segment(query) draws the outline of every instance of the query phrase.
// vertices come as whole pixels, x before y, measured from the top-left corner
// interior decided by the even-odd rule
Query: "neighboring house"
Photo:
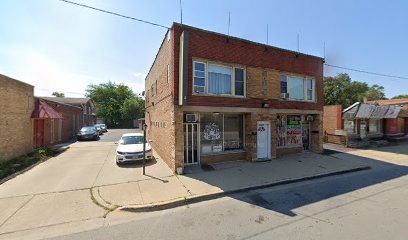
[[[287,153],[298,153],[306,151],[321,153],[323,149],[323,131],[322,127],[323,105],[323,58],[278,48],[188,26],[174,23],[164,39],[145,81],[146,113],[147,134],[153,148],[173,171],[178,167],[193,164],[209,164],[217,162],[236,160],[260,161],[272,159]]]
[[[95,113],[96,113],[95,108],[95,106],[91,99],[87,98],[77,98],[55,97],[41,97],[42,99],[51,101],[63,104],[66,104],[76,106],[81,108],[82,110],[82,114],[80,126],[91,126],[95,124],[96,124],[97,120]]]
[[[401,110],[397,118],[389,119],[387,119],[386,125],[386,129],[385,134],[388,136],[392,137],[396,137],[404,135],[408,135],[408,98],[405,98],[401,99],[395,99],[383,100],[367,101],[367,103],[372,104],[374,104],[382,106],[386,106],[397,105],[401,107]]]
[[[406,138],[404,116],[408,117],[405,111],[401,105],[381,105],[370,103],[363,103],[357,102],[342,111],[341,105],[329,106],[324,106],[324,124],[325,142],[343,144],[352,147],[361,147],[373,144],[375,145],[382,144],[384,139],[389,140],[400,140]],[[398,119],[403,119],[402,121]]]
[[[34,108],[33,86],[28,84],[8,77],[0,74],[0,161],[5,161],[18,156],[28,153],[32,151],[32,122],[30,118],[32,112]]]
[[[73,138],[82,126],[83,119],[82,108],[77,106],[71,105],[50,100],[54,98],[36,98],[36,106],[32,116],[34,122],[33,127],[33,147],[36,148],[44,146],[51,145],[67,141]]]

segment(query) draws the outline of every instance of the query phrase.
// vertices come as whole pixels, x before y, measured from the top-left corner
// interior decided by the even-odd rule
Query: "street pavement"
[[[301,176],[325,173],[338,169],[346,169],[351,164],[355,166],[368,165],[374,169],[365,172],[377,172],[377,177],[372,178],[368,175],[359,175],[366,181],[356,180],[354,187],[343,190],[333,195],[323,192],[324,197],[316,198],[308,204],[289,204],[293,207],[265,208],[265,204],[275,202],[266,196],[255,194],[249,200],[242,195],[232,195],[221,200],[233,201],[230,206],[238,204],[244,210],[249,203],[253,208],[267,209],[275,215],[284,216],[297,217],[296,208],[323,203],[331,206],[331,202],[324,202],[359,190],[371,192],[374,186],[383,187],[404,182],[405,171],[408,161],[407,145],[392,146],[380,149],[337,152],[332,150],[327,155],[308,154],[287,156],[268,163],[259,163],[237,162],[214,165],[214,171],[196,171],[192,169],[190,174],[176,177],[160,158],[148,164],[146,171],[149,175],[143,176],[141,165],[126,165],[118,168],[115,163],[115,143],[122,134],[133,130],[109,130],[98,142],[88,141],[72,143],[67,151],[0,185],[0,239],[38,239],[64,235],[96,229],[101,232],[106,227],[135,220],[148,219],[185,208],[185,207],[150,213],[138,213],[116,210],[112,212],[112,206],[101,204],[111,202],[113,206],[140,203],[147,203],[158,200],[163,195],[172,198],[176,197],[222,190],[262,183],[265,179],[277,181],[287,179],[291,176]],[[198,215],[192,215],[204,221],[210,216],[204,216],[204,220]],[[244,172],[253,166],[254,172]],[[171,225],[178,224],[171,220]],[[263,223],[262,217],[257,220]],[[333,185],[334,190],[338,187]],[[285,201],[280,205],[285,205]]]
[[[55,238],[55,240],[118,239],[235,239],[330,239],[336,240],[353,239],[365,240],[400,239],[407,239],[408,233],[408,206],[405,202],[408,198],[408,170],[406,166],[388,165],[387,167],[293,184],[253,191],[195,204],[156,212],[142,213],[122,212],[109,216],[103,228]]]

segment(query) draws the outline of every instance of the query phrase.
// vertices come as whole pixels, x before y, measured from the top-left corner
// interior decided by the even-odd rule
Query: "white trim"
[[[308,76],[304,75],[295,74],[287,73],[280,73],[279,77],[279,81],[282,75],[286,76],[286,81],[287,85],[286,89],[286,93],[289,94],[289,98],[284,100],[285,99],[280,98],[280,100],[286,101],[305,102],[315,103],[317,102],[316,89],[317,86],[315,77]],[[290,78],[302,78],[303,80],[303,84],[304,100],[294,99],[291,98],[290,89]],[[307,97],[307,80],[312,80],[312,100],[308,100]]]
[[[258,142],[259,135],[258,134],[258,128],[259,124],[267,124],[268,126],[268,130],[267,141],[268,139],[267,146],[267,158],[265,159],[271,159],[271,122],[269,121],[257,121],[257,159],[259,160],[263,160],[266,158],[260,158],[258,157],[259,153]]]
[[[194,59],[193,58],[192,85],[192,95],[205,96],[227,97],[238,98],[246,98],[246,66],[224,63],[213,62],[208,60]],[[222,67],[231,68],[231,94],[219,94],[209,93],[208,90],[208,69],[209,65],[219,66]],[[204,93],[196,93],[194,90],[194,86],[195,86],[194,82],[195,74],[195,63],[200,63],[204,64],[204,76],[205,82]],[[236,68],[244,70],[243,71],[243,87],[244,95],[235,95],[235,70]],[[199,71],[201,70],[196,70]]]

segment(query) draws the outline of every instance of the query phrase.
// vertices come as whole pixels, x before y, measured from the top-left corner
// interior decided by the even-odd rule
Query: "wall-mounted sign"
[[[214,123],[210,123],[206,125],[205,124],[204,133],[203,131],[204,137],[204,139],[209,140],[219,140],[221,138],[219,126]]]

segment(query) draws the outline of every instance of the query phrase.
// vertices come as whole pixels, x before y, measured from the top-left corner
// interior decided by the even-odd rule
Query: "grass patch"
[[[46,146],[48,147],[43,147],[36,150],[28,154],[20,156],[4,162],[0,162],[0,180],[1,180],[34,164],[40,161],[44,160],[57,154],[50,146]]]

